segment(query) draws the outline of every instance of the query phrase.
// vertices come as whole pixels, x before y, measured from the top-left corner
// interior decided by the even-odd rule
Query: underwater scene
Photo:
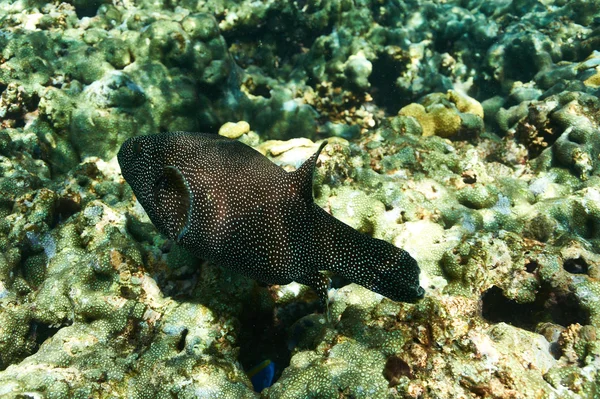
[[[126,398],[131,399],[228,398],[595,399],[600,393],[600,0],[1,0],[0,5],[0,399]]]

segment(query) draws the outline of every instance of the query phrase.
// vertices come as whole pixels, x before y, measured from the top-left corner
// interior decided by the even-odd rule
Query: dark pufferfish
[[[287,172],[254,149],[238,141],[211,134],[179,132],[129,138],[117,153],[122,174],[157,229],[197,256],[269,284],[287,284],[293,281],[313,287],[326,305],[329,279],[321,271],[331,271],[395,301],[414,302],[425,294],[419,283],[419,268],[416,261],[405,251],[386,242],[361,233],[333,217],[314,203],[312,191],[313,174],[318,156],[326,142],[295,172]]]

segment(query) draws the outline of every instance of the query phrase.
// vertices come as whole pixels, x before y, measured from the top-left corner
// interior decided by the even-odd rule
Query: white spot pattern
[[[320,149],[295,172],[287,172],[253,149],[237,141],[212,134],[174,132],[132,138],[126,141],[119,152],[118,159],[124,177],[153,222],[161,232],[198,256],[268,284],[286,284],[293,281],[313,287],[325,303],[329,281],[319,270],[330,270],[394,300],[413,301],[423,296],[424,291],[419,285],[419,269],[417,263],[407,252],[388,243],[360,233],[329,215],[315,204],[312,197],[312,175]],[[183,182],[173,182],[179,175]],[[162,188],[159,196],[156,187]],[[168,172],[176,169],[179,174]]]

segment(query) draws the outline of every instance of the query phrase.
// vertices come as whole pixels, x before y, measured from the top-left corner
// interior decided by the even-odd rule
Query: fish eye
[[[132,145],[132,149],[134,153],[135,154],[137,155],[141,153],[142,147],[140,142],[138,141],[134,141]]]

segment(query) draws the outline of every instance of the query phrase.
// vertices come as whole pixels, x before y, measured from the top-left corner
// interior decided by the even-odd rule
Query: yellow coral
[[[250,125],[245,121],[240,121],[236,123],[228,122],[221,126],[218,134],[225,137],[236,139],[249,132],[250,130]]]
[[[423,136],[430,136],[434,134],[435,126],[433,125],[433,121],[429,117],[424,107],[420,104],[415,103],[411,103],[401,109],[397,114],[401,116],[405,116],[414,117],[418,121],[422,128]]]
[[[455,110],[446,107],[441,104],[434,105],[427,110],[420,104],[413,103],[406,106],[399,111],[399,115],[413,117],[418,121],[422,128],[423,132],[423,136],[430,136],[435,135],[443,137],[449,137],[457,134],[460,129],[461,123],[461,118]]]
[[[457,135],[460,131],[462,126],[462,122],[461,113],[469,113],[483,119],[483,109],[480,103],[476,100],[454,90],[449,90],[446,94],[438,93],[433,93],[425,97],[423,100],[424,105],[413,103],[406,106],[401,109],[398,114],[402,116],[410,116],[415,118],[421,126],[423,131],[423,136],[430,136],[435,135],[446,138]]]
[[[585,85],[589,87],[596,88],[600,87],[600,68],[595,68],[597,69],[597,73],[591,76],[587,79],[584,82]]]
[[[484,113],[482,105],[476,100],[470,97],[465,94],[452,90],[448,90],[447,95],[448,100],[454,103],[459,111],[463,113],[470,113],[478,116],[483,119],[484,117]]]

